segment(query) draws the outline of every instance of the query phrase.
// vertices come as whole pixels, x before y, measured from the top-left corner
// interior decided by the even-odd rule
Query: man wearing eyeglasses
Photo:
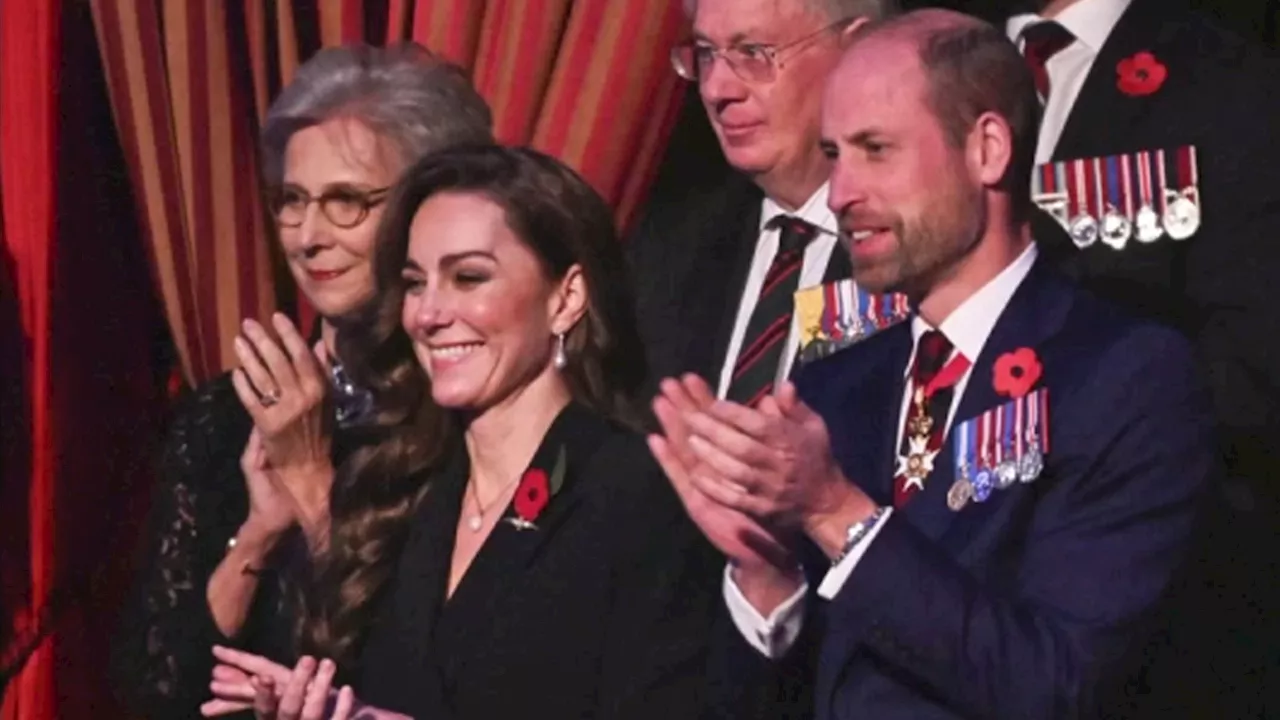
[[[691,39],[672,50],[675,72],[696,85],[709,120],[734,176],[708,191],[691,189],[681,202],[652,206],[628,246],[635,281],[640,329],[648,349],[651,377],[657,379],[692,371],[706,378],[719,395],[750,405],[771,392],[775,383],[789,374],[796,359],[800,336],[793,320],[793,295],[797,289],[832,284],[851,275],[846,254],[836,251],[838,225],[827,207],[826,177],[830,168],[818,145],[821,84],[838,59],[850,33],[865,21],[882,17],[895,8],[896,0],[685,0],[693,28]]]

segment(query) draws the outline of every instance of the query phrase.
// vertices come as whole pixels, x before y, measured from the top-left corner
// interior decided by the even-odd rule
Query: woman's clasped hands
[[[260,656],[215,645],[213,652],[218,661],[213,670],[211,689],[214,697],[200,707],[203,717],[216,717],[252,709],[258,719],[270,720],[408,720],[406,716],[365,705],[357,700],[351,686],[332,687],[338,667],[330,660],[304,657],[291,669]]]

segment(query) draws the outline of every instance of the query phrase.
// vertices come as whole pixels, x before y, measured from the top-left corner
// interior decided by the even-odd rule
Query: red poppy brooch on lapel
[[[1131,97],[1146,96],[1157,92],[1167,78],[1167,68],[1150,51],[1142,51],[1119,62],[1117,66],[1117,86],[1120,91]]]
[[[1034,350],[1025,347],[1000,355],[993,368],[993,385],[996,392],[1011,398],[1019,398],[1027,394],[1041,378],[1042,366]]]
[[[531,468],[525,471],[516,490],[513,501],[514,517],[507,517],[506,521],[519,530],[538,530],[535,522],[540,516],[551,499],[563,485],[566,468],[565,448],[561,446],[556,463],[550,476],[542,468]]]

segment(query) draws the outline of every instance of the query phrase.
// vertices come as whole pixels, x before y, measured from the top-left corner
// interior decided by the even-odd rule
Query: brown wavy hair
[[[548,280],[559,281],[574,264],[581,267],[587,290],[587,312],[565,336],[568,364],[561,370],[575,401],[620,424],[638,428],[643,417],[634,399],[646,372],[626,267],[609,206],[577,173],[553,158],[529,149],[481,145],[448,149],[423,158],[402,175],[385,208],[375,244],[374,267],[377,299],[352,317],[338,320],[337,354],[355,382],[373,392],[379,412],[363,433],[363,441],[340,469],[331,502],[330,545],[317,558],[314,586],[305,596],[299,629],[301,651],[351,663],[371,619],[373,602],[389,578],[415,508],[430,489],[429,475],[453,453],[465,452],[454,414],[432,403],[428,379],[413,353],[411,340],[400,323],[405,288],[402,278],[414,215],[429,198],[441,192],[477,193],[503,208],[508,226],[536,254]]]

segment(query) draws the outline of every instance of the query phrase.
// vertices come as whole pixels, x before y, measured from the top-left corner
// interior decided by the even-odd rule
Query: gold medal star
[[[938,452],[928,450],[928,437],[913,437],[908,439],[908,452],[897,458],[897,474],[905,477],[905,487],[909,488],[914,487],[922,490],[924,479],[933,471],[933,461]]]

